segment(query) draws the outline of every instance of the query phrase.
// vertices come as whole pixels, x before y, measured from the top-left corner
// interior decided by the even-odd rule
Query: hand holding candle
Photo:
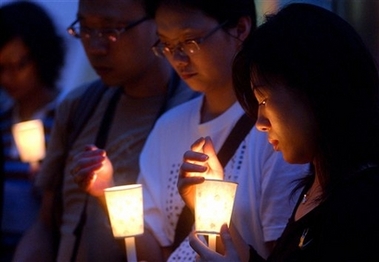
[[[190,151],[187,151],[184,155],[184,162],[181,167],[181,174],[178,181],[178,186],[179,192],[186,203],[190,208],[194,207],[195,211],[195,232],[202,234],[209,234],[209,245],[211,249],[215,250],[215,238],[223,224],[229,225],[233,208],[235,195],[237,188],[237,183],[225,181],[222,180],[224,176],[223,172],[223,168],[218,159],[211,140],[209,137],[198,139],[192,146]],[[200,173],[204,177],[199,177]]]
[[[194,210],[194,199],[195,189],[194,185],[204,182],[204,178],[216,179],[223,180],[223,169],[218,159],[211,140],[208,136],[205,138],[201,138],[194,142],[189,151],[185,152],[183,162],[178,180],[178,189],[180,194],[182,198],[190,209]]]
[[[70,172],[73,177],[75,182],[84,190],[90,194],[97,197],[104,195],[104,189],[113,186],[113,167],[104,150],[100,149],[93,145],[87,145],[83,151],[75,155],[72,160],[72,168]]]

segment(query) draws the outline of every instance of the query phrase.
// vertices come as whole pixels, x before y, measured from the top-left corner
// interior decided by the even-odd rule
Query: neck
[[[215,92],[207,93],[206,92],[201,111],[201,122],[204,123],[212,120],[222,114],[232,106],[237,100],[235,96],[234,92],[232,89],[228,89],[223,92],[219,92],[217,89]]]
[[[165,94],[167,91],[168,85],[172,71],[170,66],[164,59],[159,59],[155,64],[153,63],[146,69],[123,86],[124,92],[126,95],[138,98],[150,97]]]
[[[303,197],[302,201],[297,207],[297,209],[295,215],[295,220],[299,219],[311,211],[315,208],[320,204],[320,198],[322,193],[322,189],[320,185],[319,180],[317,176],[316,175],[312,185],[308,190],[302,197]]]

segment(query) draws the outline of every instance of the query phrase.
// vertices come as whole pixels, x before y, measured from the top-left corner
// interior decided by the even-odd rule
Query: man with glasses
[[[146,138],[155,122],[162,112],[192,98],[194,94],[177,76],[166,61],[155,56],[151,49],[157,38],[155,24],[144,7],[144,1],[134,0],[80,0],[77,18],[68,28],[69,34],[80,39],[90,63],[101,79],[95,85],[107,87],[97,105],[92,112],[69,150],[65,150],[68,143],[69,135],[75,130],[70,130],[70,121],[77,121],[73,117],[76,107],[81,106],[83,113],[88,109],[79,102],[87,87],[77,88],[67,95],[58,108],[57,120],[49,149],[37,183],[44,191],[44,203],[38,227],[51,222],[52,198],[62,189],[63,210],[57,261],[126,261],[123,241],[114,240],[107,215],[101,199],[102,192],[92,192],[89,186],[101,179],[101,174],[109,158],[113,167],[113,185],[121,185],[135,183],[139,171],[138,164],[139,155]],[[56,189],[55,185],[59,179],[60,170],[64,170],[61,188]],[[28,243],[30,249],[39,243]]]

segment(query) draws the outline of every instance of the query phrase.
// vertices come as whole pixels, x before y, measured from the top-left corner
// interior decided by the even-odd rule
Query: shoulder
[[[94,80],[96,81],[89,82],[79,86],[75,88],[66,94],[61,97],[58,101],[58,109],[61,110],[66,110],[77,106],[80,100],[87,91],[88,93],[88,99],[96,93],[95,89],[99,89],[104,87],[104,84],[100,81],[102,80]]]

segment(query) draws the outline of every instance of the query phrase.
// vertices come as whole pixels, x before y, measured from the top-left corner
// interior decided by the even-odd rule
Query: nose
[[[181,66],[185,65],[189,63],[189,56],[180,49],[174,49],[171,55],[171,60],[174,66],[175,65],[181,65]]]
[[[270,130],[271,126],[270,122],[262,113],[260,109],[258,109],[258,114],[255,126],[256,126],[257,129],[262,132],[268,132]]]
[[[108,53],[109,47],[109,42],[108,40],[101,37],[90,37],[92,38],[84,39],[83,40],[83,45],[87,52],[92,55],[105,55]]]

